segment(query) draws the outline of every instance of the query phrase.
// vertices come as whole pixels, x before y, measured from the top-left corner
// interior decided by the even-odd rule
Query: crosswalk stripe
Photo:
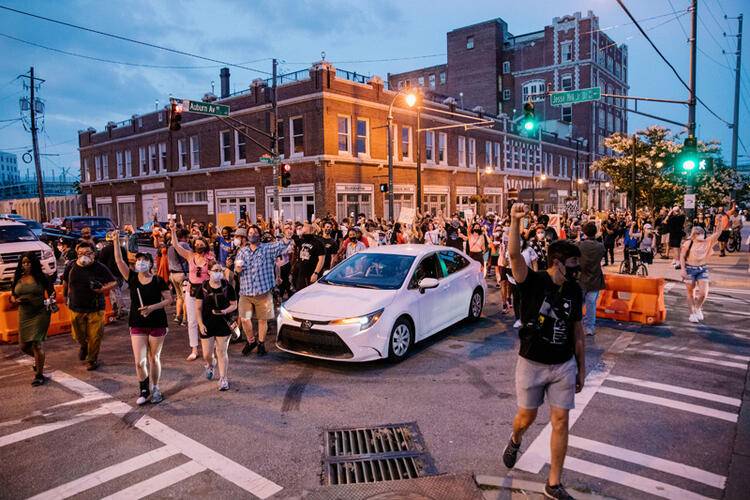
[[[50,500],[68,498],[107,482],[130,473],[174,455],[179,454],[179,451],[169,446],[165,446],[137,456],[125,461],[97,471],[31,497],[29,500]]]
[[[725,404],[740,407],[742,403],[740,399],[710,393],[698,390],[691,389],[660,383],[635,378],[610,375],[606,381],[618,382],[633,385],[654,389],[662,391],[675,393]]]
[[[569,446],[591,452],[611,457],[615,459],[641,465],[656,470],[702,483],[723,490],[726,482],[726,477],[684,464],[641,453],[635,451],[572,435],[569,438]]]
[[[97,409],[77,415],[69,419],[49,423],[36,426],[4,436],[0,436],[0,448],[11,444],[71,426],[101,416],[109,414],[109,411],[98,407]]]
[[[678,354],[676,353],[636,348],[628,348],[627,351],[658,356],[674,358],[722,366],[734,368],[738,368],[743,370],[747,369],[747,364],[720,360],[704,357]]]
[[[715,409],[699,405],[692,404],[651,395],[602,386],[598,392],[604,394],[658,405],[672,408],[736,423],[738,419],[738,415],[730,412]]]
[[[190,461],[186,463],[131,486],[111,495],[103,498],[106,500],[131,500],[143,498],[206,470],[206,468],[194,461]]]
[[[566,469],[575,471],[590,476],[616,483],[663,498],[686,500],[706,500],[710,498],[669,484],[595,463],[574,457],[566,457],[564,464]]]
[[[699,349],[688,346],[673,346],[661,345],[657,342],[652,342],[648,343],[643,343],[639,345],[639,348],[645,348],[665,350],[669,351],[690,352],[715,357],[723,357],[740,361],[750,362],[750,356],[729,353],[704,349]]]

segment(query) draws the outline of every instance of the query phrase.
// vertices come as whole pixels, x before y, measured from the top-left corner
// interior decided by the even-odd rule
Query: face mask
[[[203,246],[199,246],[195,248],[196,253],[202,254],[206,253],[207,249],[207,248]]]
[[[256,234],[252,234],[248,236],[248,239],[251,244],[256,245],[260,242],[260,236]]]
[[[87,256],[80,256],[82,257],[78,257],[77,261],[79,265],[84,266],[91,265],[92,261],[91,257]]]
[[[221,280],[223,277],[223,273],[219,271],[218,272],[214,271],[213,270],[210,274],[212,280],[215,281],[221,281]]]
[[[575,266],[565,266],[565,279],[569,281],[573,281],[577,280],[581,272],[581,268],[580,264]]]
[[[300,229],[299,228],[296,232],[297,236],[302,236],[302,230]]]
[[[235,246],[239,247],[240,246],[242,245],[242,241],[241,238],[237,237],[239,238],[234,238],[233,242]]]
[[[539,239],[543,239],[544,237],[544,233],[542,232],[538,232],[537,231],[536,236]]]
[[[141,273],[148,272],[150,268],[150,265],[148,261],[142,260],[138,260],[135,264],[135,269],[136,271]]]

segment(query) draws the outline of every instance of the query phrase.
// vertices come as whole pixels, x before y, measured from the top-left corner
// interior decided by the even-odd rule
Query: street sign
[[[685,194],[684,197],[684,208],[687,209],[693,209],[695,208],[696,200],[696,195],[694,194]]]
[[[230,112],[230,108],[228,105],[224,105],[207,102],[198,101],[182,100],[183,110],[187,112],[218,116],[229,116]]]
[[[601,87],[592,87],[594,88],[581,89],[570,91],[550,93],[550,104],[553,106],[560,106],[584,102],[591,101],[597,101],[601,99]]]
[[[259,158],[262,163],[271,164],[273,163],[273,157],[269,155],[263,155]]]

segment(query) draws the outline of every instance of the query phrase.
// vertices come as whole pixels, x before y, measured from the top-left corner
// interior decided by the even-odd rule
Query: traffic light
[[[181,104],[174,101],[170,102],[169,118],[168,116],[169,130],[172,131],[178,131],[181,129],[181,125],[182,115],[183,109]]]
[[[385,193],[386,193],[389,191],[387,183],[381,183],[380,186],[380,192]]]
[[[282,168],[282,172],[280,178],[280,186],[283,188],[288,188],[291,184],[291,166],[288,164],[284,164]]]
[[[700,155],[698,153],[696,140],[692,137],[687,137],[684,142],[683,148],[677,159],[677,166],[680,172],[685,175],[693,175],[699,168],[701,161]]]
[[[525,135],[530,136],[534,136],[538,128],[538,122],[535,113],[534,104],[530,100],[524,104],[524,113],[523,117],[519,123],[520,127],[520,132]]]

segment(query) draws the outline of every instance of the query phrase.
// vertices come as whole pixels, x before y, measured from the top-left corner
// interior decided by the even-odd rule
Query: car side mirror
[[[433,289],[439,287],[439,281],[434,278],[424,278],[419,281],[418,285],[420,293],[424,293],[428,289]]]

